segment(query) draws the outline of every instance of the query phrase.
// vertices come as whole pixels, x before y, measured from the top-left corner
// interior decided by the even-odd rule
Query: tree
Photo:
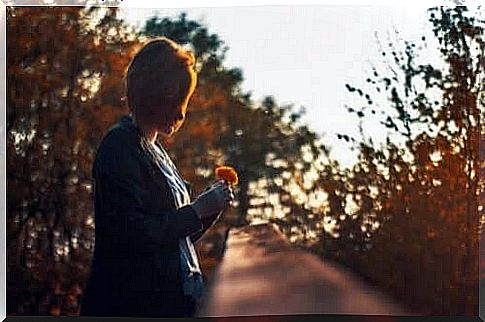
[[[457,315],[478,315],[478,267],[479,209],[476,196],[483,193],[478,175],[484,165],[480,163],[478,142],[483,129],[480,120],[480,104],[483,108],[483,21],[469,13],[466,7],[429,9],[429,17],[445,68],[419,63],[416,43],[404,41],[404,50],[398,50],[393,42],[381,53],[387,60],[387,70],[383,73],[374,68],[373,75],[366,81],[376,89],[374,94],[347,84],[347,89],[365,99],[367,103],[363,108],[347,107],[348,111],[357,115],[361,121],[361,130],[363,120],[382,117],[381,122],[394,136],[389,135],[385,144],[377,148],[370,138],[352,139],[358,146],[360,153],[359,161],[345,180],[349,184],[344,193],[364,202],[358,205],[358,225],[348,216],[340,228],[344,238],[340,244],[347,244],[350,233],[370,245],[365,252],[357,252],[343,246],[339,259],[352,266],[373,281],[384,286],[416,309],[432,314]],[[373,95],[388,95],[388,105],[382,106],[379,114]],[[361,226],[366,222],[377,223],[377,230]]]

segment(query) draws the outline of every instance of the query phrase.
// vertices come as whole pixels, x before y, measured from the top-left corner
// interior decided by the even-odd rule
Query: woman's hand
[[[234,199],[234,194],[230,185],[223,180],[220,180],[212,185],[207,187],[194,201],[191,205],[198,214],[200,218],[207,218],[212,217],[216,214],[228,208],[232,203]]]
[[[206,187],[203,191],[204,192],[205,192],[217,185],[218,185],[222,182],[224,182],[226,185],[228,187],[230,200],[229,201],[229,205],[231,205],[235,198],[233,190],[231,185],[226,181],[221,179],[213,184]]]

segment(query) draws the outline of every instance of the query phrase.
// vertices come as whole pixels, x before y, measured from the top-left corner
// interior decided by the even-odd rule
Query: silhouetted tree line
[[[225,233],[229,228],[262,219],[274,221],[296,244],[348,265],[415,308],[429,308],[432,314],[478,314],[478,246],[479,216],[484,214],[475,194],[483,195],[483,183],[478,179],[481,168],[478,142],[482,134],[479,104],[483,104],[483,45],[481,21],[470,16],[464,7],[430,10],[430,20],[441,47],[446,70],[415,64],[417,45],[405,41],[405,52],[398,52],[392,43],[381,54],[391,58],[387,77],[376,70],[367,83],[376,86],[374,94],[347,84],[348,90],[361,96],[367,104],[363,108],[347,107],[361,119],[383,117],[382,124],[405,139],[403,144],[389,138],[385,145],[377,148],[369,137],[352,138],[344,134],[339,136],[359,149],[359,162],[351,169],[345,169],[329,156],[329,149],[318,135],[300,121],[305,109],[296,110],[292,105],[282,106],[269,96],[257,101],[241,89],[242,70],[224,66],[227,45],[204,26],[182,14],[174,18],[152,17],[139,32],[132,30],[118,17],[116,8],[87,7],[7,7],[7,314],[42,315],[77,315],[89,269],[94,240],[92,161],[97,147],[105,131],[122,115],[128,113],[124,94],[123,73],[130,59],[145,38],[163,35],[191,48],[196,55],[199,83],[182,130],[166,143],[181,172],[198,193],[214,179],[214,166],[224,164],[235,166],[240,178],[235,207],[196,245],[205,276],[209,279],[222,254]],[[371,96],[389,94],[389,105],[377,107]],[[440,99],[431,98],[436,90]]]

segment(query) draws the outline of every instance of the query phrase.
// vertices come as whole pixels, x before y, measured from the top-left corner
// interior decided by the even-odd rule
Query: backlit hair
[[[132,113],[142,117],[149,117],[157,113],[159,114],[161,109],[166,109],[182,102],[195,87],[196,83],[196,74],[194,70],[195,60],[194,56],[192,52],[184,49],[178,44],[164,36],[148,41],[135,55],[127,69],[126,74],[126,90],[128,105]],[[172,111],[166,111],[168,115]]]

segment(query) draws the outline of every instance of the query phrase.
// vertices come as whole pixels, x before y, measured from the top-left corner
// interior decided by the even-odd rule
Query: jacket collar
[[[144,137],[143,133],[141,129],[134,121],[134,120],[131,114],[127,115],[123,115],[119,120],[119,122],[120,126],[134,132],[135,133],[139,136],[142,137]]]
[[[135,123],[133,118],[131,114],[127,114],[129,115],[124,115],[120,118],[119,122],[120,126],[126,129],[135,133],[140,140],[141,141],[141,145],[146,152],[148,152],[150,161],[155,165],[157,169],[161,172],[160,166],[157,161],[157,159],[153,155],[154,151],[151,144],[144,134],[140,127]],[[183,178],[179,173],[181,177],[189,191],[189,194],[192,195],[191,183]],[[156,144],[159,146],[161,144]],[[164,148],[163,146],[159,148]]]

